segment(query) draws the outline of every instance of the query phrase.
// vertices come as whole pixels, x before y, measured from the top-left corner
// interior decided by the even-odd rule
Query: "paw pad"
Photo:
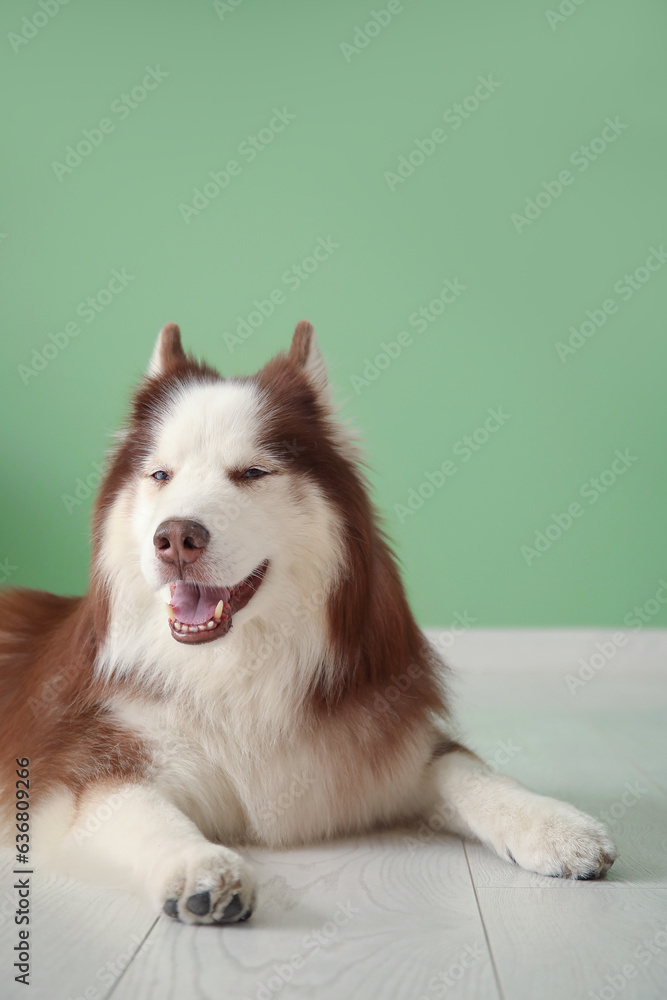
[[[254,879],[244,860],[236,853],[219,845],[206,844],[192,848],[182,856],[168,857],[163,867],[156,872],[156,900],[166,916],[186,924],[225,925],[245,921],[251,916],[256,895]]]
[[[209,891],[203,891],[190,896],[187,900],[185,905],[190,912],[196,915],[201,916],[208,914],[211,907],[211,897]]]
[[[243,909],[243,903],[239,895],[235,894],[225,908],[222,914],[214,921],[217,923],[227,923],[235,921],[239,916]],[[246,920],[252,914],[252,907],[247,912],[240,920]]]

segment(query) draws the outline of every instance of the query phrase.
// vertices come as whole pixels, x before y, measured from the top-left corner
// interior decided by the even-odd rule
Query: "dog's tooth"
[[[211,629],[215,627],[215,621],[213,620],[209,620],[207,623],[206,627],[209,629]]]
[[[183,627],[180,621],[174,621],[174,627],[175,629],[180,631]]]
[[[199,624],[197,627],[198,631],[203,631],[206,629],[206,625],[202,624]]]
[[[170,621],[174,621],[176,616],[171,605],[167,603],[166,606],[168,617]]]
[[[220,600],[216,606],[214,614],[214,618],[219,621],[222,617],[223,609],[223,600]]]

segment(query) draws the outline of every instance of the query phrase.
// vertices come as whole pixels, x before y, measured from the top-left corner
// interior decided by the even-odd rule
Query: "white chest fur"
[[[427,793],[424,762],[428,754],[428,733],[422,741],[411,739],[404,752],[382,765],[374,754],[373,734],[357,726],[357,741],[333,722],[307,727],[295,721],[289,726],[271,728],[253,723],[252,718],[234,719],[220,710],[217,718],[189,712],[180,704],[127,701],[114,703],[114,714],[127,726],[141,733],[151,746],[153,763],[151,779],[159,791],[194,821],[209,839],[226,843],[261,843],[270,846],[288,846],[367,828],[413,814]]]

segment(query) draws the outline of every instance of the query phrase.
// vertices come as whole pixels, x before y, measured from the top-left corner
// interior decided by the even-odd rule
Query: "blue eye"
[[[261,469],[257,467],[251,467],[242,474],[242,478],[247,479],[256,479],[260,478],[269,474],[266,470]]]
[[[159,482],[167,482],[170,478],[170,474],[163,470],[159,470],[152,474],[153,479]]]

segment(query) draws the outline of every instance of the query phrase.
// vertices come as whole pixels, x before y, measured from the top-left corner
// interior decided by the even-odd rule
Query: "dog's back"
[[[58,666],[54,661],[57,651],[53,645],[55,633],[67,627],[81,605],[83,598],[56,595],[43,591],[23,589],[11,589],[0,593],[0,703],[5,721],[9,716],[9,702],[19,711],[25,706],[21,703],[29,697],[28,692],[42,681],[46,682]]]

